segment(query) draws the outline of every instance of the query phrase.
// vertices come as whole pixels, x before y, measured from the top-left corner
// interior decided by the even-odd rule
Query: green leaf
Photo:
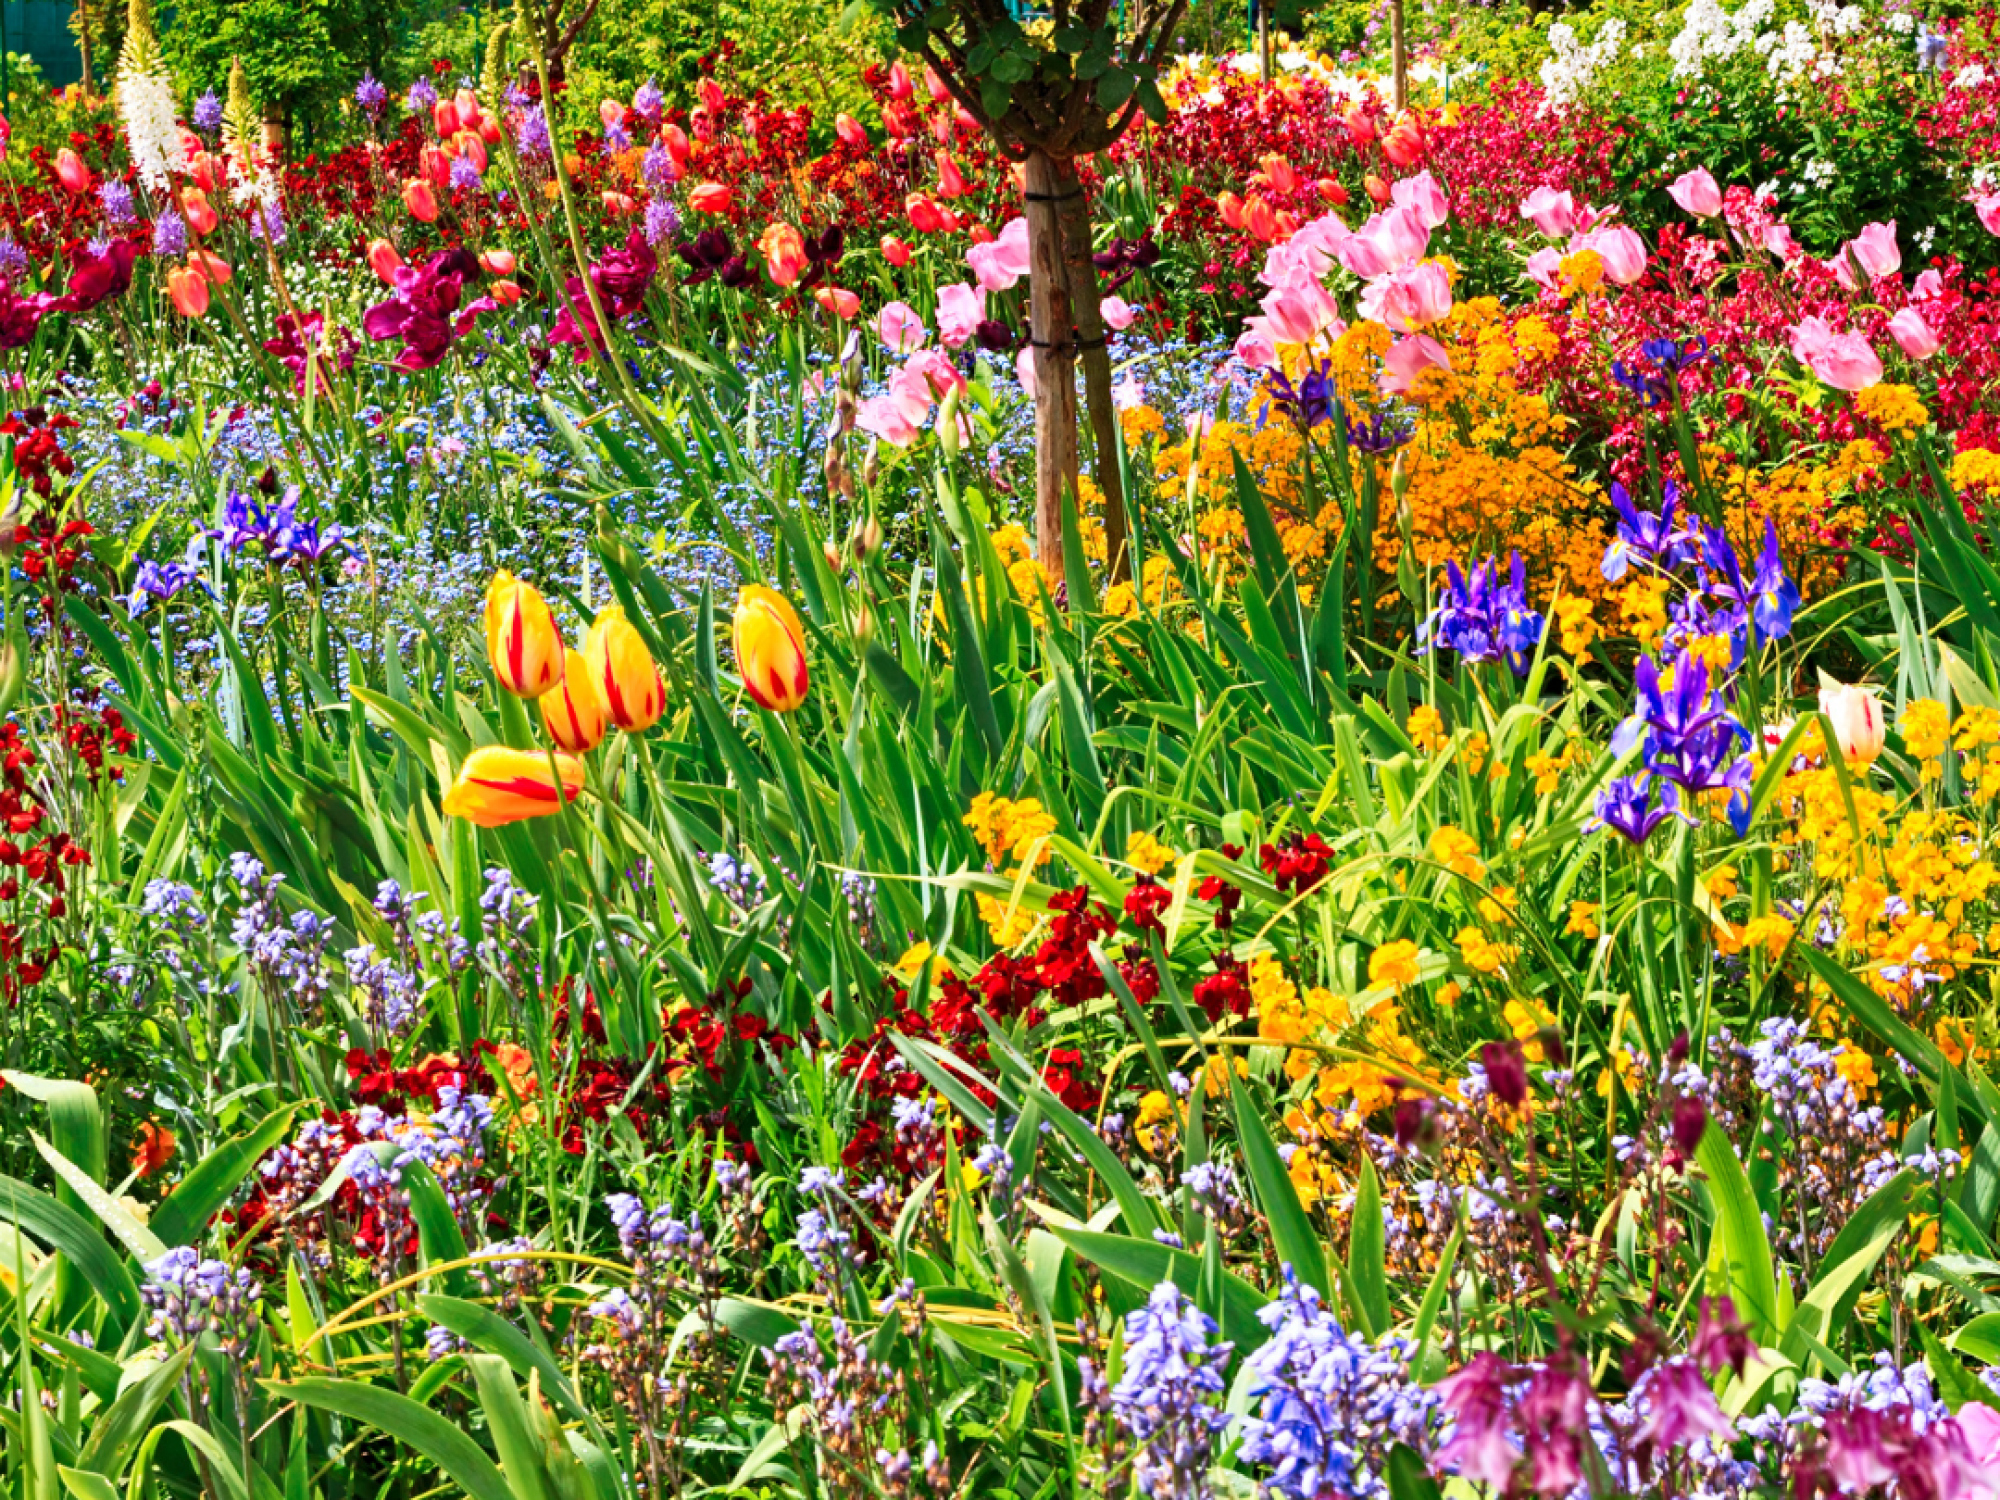
[[[93,1420],[89,1438],[76,1459],[78,1468],[109,1479],[119,1478],[148,1431],[157,1412],[179,1383],[193,1354],[193,1346],[185,1346],[121,1392],[109,1407]]]
[[[1098,81],[1095,93],[1097,105],[1109,114],[1123,107],[1132,96],[1137,80],[1129,70],[1115,67],[1107,67]]]
[[[1706,1175],[1717,1218],[1710,1245],[1709,1268],[1711,1277],[1720,1276],[1746,1320],[1761,1342],[1774,1343],[1778,1333],[1778,1299],[1772,1253],[1760,1210],[1744,1169],[1726,1133],[1711,1119],[1695,1154]]]
[[[1196,1293],[1204,1270],[1203,1259],[1190,1252],[1154,1241],[1053,1224],[1047,1231],[1090,1263],[1142,1293],[1168,1280],[1188,1294]],[[1257,1316],[1268,1300],[1258,1289],[1226,1269],[1221,1272],[1222,1308],[1220,1337],[1233,1343],[1239,1356],[1248,1354],[1267,1340],[1270,1334]]]
[[[1386,1466],[1386,1479],[1392,1500],[1441,1500],[1440,1488],[1421,1457],[1406,1444],[1397,1443],[1390,1452]]]
[[[1386,1242],[1379,1183],[1371,1160],[1364,1156],[1362,1170],[1350,1218],[1348,1268],[1365,1334],[1372,1338],[1381,1336],[1389,1328],[1390,1312],[1386,1267]]]
[[[1953,1414],[1969,1403],[1993,1407],[2000,1406],[1983,1382],[1968,1370],[1958,1355],[1945,1345],[1929,1327],[1920,1320],[1912,1320],[1924,1350],[1925,1358],[1940,1396]]]
[[[147,1264],[165,1255],[167,1248],[155,1234],[81,1168],[34,1131],[29,1135],[37,1151],[80,1203],[98,1218],[139,1262]]]
[[[294,1104],[277,1109],[246,1134],[233,1138],[207,1153],[181,1180],[151,1216],[150,1228],[167,1246],[193,1245],[200,1237],[208,1222],[227,1202],[261,1158],[282,1141],[298,1106]]]
[[[120,1332],[135,1320],[141,1308],[138,1290],[126,1265],[94,1227],[76,1211],[23,1181],[0,1175],[0,1218],[12,1223],[53,1250],[65,1255],[106,1305]]]
[[[551,1500],[534,1438],[529,1429],[526,1410],[507,1363],[498,1356],[480,1353],[464,1357],[473,1374],[475,1389],[506,1480],[518,1500]]]
[[[559,1401],[578,1419],[586,1415],[563,1373],[551,1355],[500,1314],[484,1306],[448,1295],[430,1294],[417,1297],[417,1305],[427,1318],[487,1353],[503,1358],[519,1376],[539,1375],[541,1388]]]
[[[1286,1171],[1275,1142],[1247,1085],[1231,1071],[1230,1078],[1233,1105],[1245,1163],[1254,1193],[1270,1225],[1273,1245],[1281,1265],[1289,1265],[1299,1280],[1326,1295],[1333,1290],[1324,1247]]]
[[[313,1377],[290,1381],[267,1380],[263,1383],[274,1395],[316,1409],[335,1413],[381,1431],[431,1461],[473,1500],[518,1500],[500,1471],[472,1439],[443,1417],[398,1392],[352,1380]]]

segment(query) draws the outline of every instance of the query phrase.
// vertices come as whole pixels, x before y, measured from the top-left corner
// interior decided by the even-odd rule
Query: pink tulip
[[[855,420],[857,428],[896,447],[908,447],[921,434],[918,425],[910,420],[900,403],[890,396],[884,395],[865,399],[856,407]]]
[[[1856,332],[1833,333],[1823,319],[1816,317],[1804,318],[1793,333],[1792,350],[1826,385],[1848,392],[1859,392],[1879,383],[1883,374],[1882,364],[1866,338]]]
[[[1910,298],[1912,302],[1931,300],[1942,296],[1945,289],[1941,273],[1934,269],[1925,269],[1915,280],[1911,288]]]
[[[940,399],[953,392],[963,395],[968,388],[969,381],[952,363],[949,357],[939,350],[926,349],[911,357],[900,375],[912,378],[921,378],[926,384],[926,396]]]
[[[1939,350],[1942,342],[1914,307],[1907,307],[1900,311],[1889,321],[1888,330],[1905,356],[1919,361],[1928,359]]]
[[[73,149],[65,147],[58,152],[56,160],[56,174],[59,181],[66,190],[74,194],[83,194],[92,188],[92,175],[88,167]]]
[[[1699,167],[1677,178],[1666,190],[1681,209],[1698,218],[1711,218],[1719,215],[1723,208],[1723,195],[1715,179],[1707,169]]]
[[[1322,287],[1314,284],[1273,291],[1263,299],[1261,324],[1274,344],[1309,344],[1337,321],[1337,307]]]
[[[1449,214],[1449,200],[1430,172],[1425,171],[1412,178],[1398,180],[1392,187],[1392,203],[1397,207],[1409,209],[1428,230],[1438,228],[1446,222]]]
[[[1896,224],[1892,221],[1867,225],[1847,247],[1855,262],[1872,280],[1896,274],[1900,269],[1903,260],[1897,242]]]
[[[1410,265],[1423,255],[1428,247],[1429,229],[1412,209],[1398,206],[1373,216],[1360,230],[1342,242],[1337,253],[1342,263],[1356,275],[1369,280]]]
[[[1989,190],[1972,194],[1969,199],[1973,204],[1978,218],[1983,227],[1993,234],[2000,235],[2000,192]]]
[[[1765,250],[1787,264],[1805,255],[1803,249],[1796,241],[1788,225],[1778,224],[1767,227],[1762,238]]]
[[[1399,333],[1414,333],[1448,315],[1453,302],[1450,278],[1443,266],[1434,261],[1427,261],[1377,280],[1363,294],[1359,304],[1363,314]]]
[[[841,142],[853,149],[866,151],[869,143],[866,130],[850,115],[843,112],[837,115],[835,125],[836,135]]]
[[[1024,346],[1017,354],[1015,364],[1016,378],[1029,398],[1034,399],[1037,393],[1037,384],[1034,357],[1035,352],[1032,347]]]
[[[948,347],[959,348],[973,337],[978,324],[985,318],[985,293],[967,283],[961,282],[941,288],[938,295],[936,312],[941,340]]]
[[[972,246],[967,254],[967,261],[982,289],[993,292],[1008,291],[1031,270],[1026,219],[1017,217],[1004,226],[999,235],[992,243]]]
[[[1855,292],[1861,289],[1849,258],[1848,247],[1843,247],[1840,253],[1821,263],[1845,291]]]
[[[910,76],[904,64],[898,61],[891,65],[888,77],[888,92],[894,100],[906,100],[912,96],[914,89]]]
[[[1103,298],[1100,304],[1100,317],[1104,324],[1113,331],[1122,332],[1131,326],[1138,316],[1138,310],[1116,295]]]
[[[1545,186],[1536,189],[1518,206],[1521,216],[1532,221],[1540,232],[1551,237],[1561,237],[1570,233],[1576,225],[1576,214],[1573,196],[1569,191],[1559,191]]]
[[[1607,276],[1618,285],[1631,285],[1645,274],[1647,252],[1644,242],[1635,231],[1624,227],[1616,227],[1595,232],[1588,237],[1587,248],[1594,250],[1603,262]]]
[[[912,352],[922,347],[927,340],[928,332],[923,320],[906,303],[895,301],[883,306],[875,321],[875,331],[890,351],[899,354]]]
[[[1449,371],[1451,367],[1447,352],[1434,338],[1424,334],[1417,334],[1398,340],[1385,355],[1385,373],[1380,385],[1386,394],[1398,394],[1408,391],[1425,369],[1434,367]]]
[[[1529,277],[1538,285],[1549,291],[1559,291],[1562,286],[1561,265],[1562,255],[1556,248],[1544,246],[1529,257],[1525,269]]]
[[[1251,369],[1267,369],[1277,366],[1278,358],[1275,347],[1269,335],[1264,329],[1252,327],[1239,336],[1234,348],[1235,356]]]

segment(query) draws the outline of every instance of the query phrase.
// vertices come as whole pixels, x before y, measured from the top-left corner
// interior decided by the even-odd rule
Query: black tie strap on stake
[[[1051,203],[1066,201],[1083,196],[1083,191],[1080,185],[1066,192],[1055,194],[1047,194],[1031,192],[1024,192],[1024,200],[1028,202]]]
[[[1105,348],[1108,342],[1108,336],[1101,335],[1096,338],[1087,340],[1073,340],[1043,341],[1035,339],[1031,336],[1027,341],[1031,347],[1055,351],[1088,352]]]

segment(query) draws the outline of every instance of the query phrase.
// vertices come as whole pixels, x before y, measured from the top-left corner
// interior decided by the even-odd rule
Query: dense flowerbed
[[[184,90],[133,5],[114,97],[47,105],[74,133],[15,146],[0,199],[0,551],[0,1356],[5,1484],[23,1496],[911,1497],[1983,1496],[2000,1452],[2000,1023],[2000,592],[1990,518],[2000,479],[2000,68],[1991,16],[1702,0],[1677,11],[1531,22],[1501,43],[1429,32],[1406,108],[1367,60],[1306,51],[1175,63],[1152,117],[1076,166],[1095,238],[1066,275],[1108,337],[1109,382],[1084,361],[1084,458],[1051,526],[1034,439],[1071,371],[1031,336],[1033,201],[963,94],[912,56],[869,68],[834,122],[735,83],[726,51],[687,95],[581,100],[516,33],[396,88],[356,79],[344,145],[287,153],[240,67],[225,91]]]

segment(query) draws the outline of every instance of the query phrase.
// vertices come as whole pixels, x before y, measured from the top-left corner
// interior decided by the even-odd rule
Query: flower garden
[[[1621,1496],[2000,1496],[2000,13],[1772,0],[1572,11],[1307,7],[1262,41],[1201,8],[904,0],[812,103],[729,40],[680,77],[613,79],[559,5],[467,10],[439,52],[353,72],[306,140],[254,67],[203,75],[179,19],[132,0],[99,83],[0,97],[0,437],[0,1484],[18,1500],[653,1500],[1337,1500]]]

